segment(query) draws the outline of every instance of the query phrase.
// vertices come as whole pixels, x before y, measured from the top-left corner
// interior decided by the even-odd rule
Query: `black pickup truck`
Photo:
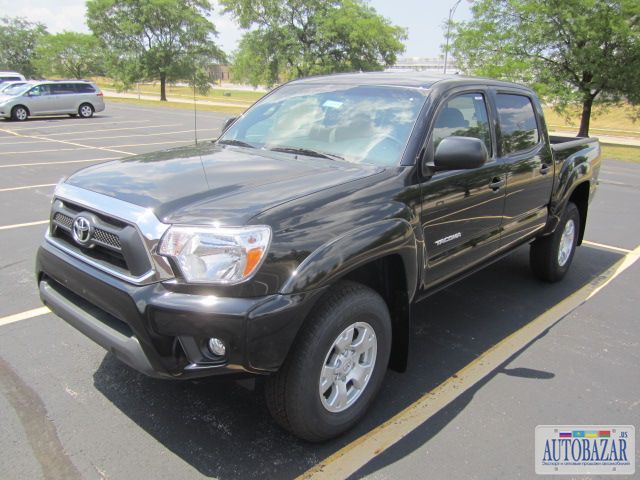
[[[58,315],[133,368],[152,377],[184,379],[215,375],[264,376],[268,407],[279,424],[305,440],[321,441],[342,433],[361,419],[379,388],[388,367],[402,371],[406,366],[413,304],[529,242],[532,272],[543,281],[555,282],[565,275],[583,238],[589,203],[596,191],[600,150],[597,139],[553,138],[548,135],[539,101],[531,90],[514,84],[485,79],[395,72],[339,75],[301,79],[277,88],[229,123],[217,141],[128,158],[82,169],[55,188],[49,228],[37,256],[37,280],[42,301]]]

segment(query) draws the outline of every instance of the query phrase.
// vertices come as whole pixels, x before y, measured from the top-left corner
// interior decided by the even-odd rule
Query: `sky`
[[[450,10],[457,0],[369,0],[369,4],[394,24],[407,28],[409,37],[405,43],[406,47],[403,57],[438,57],[441,52],[441,46],[445,40],[445,33],[443,28]],[[0,0],[0,16],[20,16],[32,21],[44,23],[50,33],[57,33],[66,30],[88,32],[84,17],[85,11],[85,0]],[[212,19],[218,31],[218,44],[229,54],[235,49],[242,33],[230,17],[218,14],[217,1],[213,1],[215,12]],[[471,0],[461,0],[454,15],[456,21],[471,19]]]

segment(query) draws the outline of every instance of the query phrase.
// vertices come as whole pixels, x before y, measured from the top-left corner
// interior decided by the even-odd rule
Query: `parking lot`
[[[114,159],[194,142],[194,114],[190,110],[108,103],[107,110],[91,119],[47,118],[18,122],[0,121],[0,243],[0,479],[73,478],[129,479],[134,478],[293,478],[304,475],[362,478],[535,478],[533,456],[534,429],[537,424],[640,424],[640,326],[638,322],[640,262],[636,263],[640,241],[640,165],[606,159],[600,176],[601,186],[589,213],[585,245],[578,249],[571,271],[562,283],[549,285],[535,281],[529,272],[527,247],[417,305],[413,312],[413,334],[409,370],[403,374],[389,372],[377,401],[362,423],[344,437],[318,446],[302,442],[279,429],[268,414],[259,381],[255,386],[228,381],[173,382],[149,379],[131,370],[51,313],[42,313],[33,273],[34,255],[45,231],[54,184],[79,168]],[[226,114],[198,112],[197,135],[200,142],[215,138]],[[469,373],[480,364],[488,371],[474,380]],[[410,409],[416,402],[433,411],[428,415]],[[371,438],[384,446],[366,450]],[[541,325],[539,333],[527,327]]]

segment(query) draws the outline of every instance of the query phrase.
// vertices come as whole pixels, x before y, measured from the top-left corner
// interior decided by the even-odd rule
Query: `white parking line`
[[[57,133],[47,134],[47,137],[61,136],[70,135],[76,135],[79,133],[83,134],[88,133],[94,133],[108,131],[113,131],[124,130],[128,131],[133,130],[148,129],[170,127],[174,127],[177,125],[174,123],[172,124],[148,125],[136,127],[128,127],[116,128],[102,129],[88,130],[69,132]]]
[[[159,136],[163,136],[176,134],[189,133],[193,133],[193,128],[188,130],[176,131],[163,132],[151,133],[133,134],[113,136],[89,137],[83,137],[82,139],[83,141],[92,140],[99,140],[112,139],[123,138],[140,137]]]
[[[0,326],[3,326],[12,323],[36,317],[50,313],[50,310],[46,307],[41,307],[1,318],[0,319]]]
[[[0,152],[0,155],[18,155],[22,154],[43,153],[57,152],[68,151],[72,151],[83,150],[83,147],[77,147],[75,148],[68,148],[48,149],[36,150],[18,151]]]
[[[0,226],[0,231],[20,228],[34,226],[39,225],[43,225],[49,223],[49,220],[45,220],[41,221],[38,221],[25,223],[9,225]]]
[[[15,168],[19,167],[40,166],[44,166],[66,164],[78,163],[93,162],[106,161],[120,159],[123,157],[107,157],[105,158],[94,159],[76,160],[63,161],[49,162],[43,162],[25,163],[4,165],[0,165],[0,168]]]
[[[86,137],[81,138],[82,141],[95,140],[104,140],[124,138],[139,137],[160,136],[175,135],[173,134],[193,133],[193,128],[188,130],[162,132],[150,133],[132,134],[112,136]],[[52,140],[48,139],[44,140],[28,141],[20,141],[20,137],[14,137],[18,141],[10,142],[2,142],[0,145],[18,146],[30,144],[34,144],[51,142]],[[75,135],[87,132],[74,132]],[[116,129],[119,130],[131,130],[129,129]]]
[[[339,450],[300,476],[299,479],[324,479],[347,478],[430,419],[448,405],[486,377],[556,324],[595,295],[640,258],[640,245],[602,274],[544,313],[498,343],[436,387],[380,426],[365,434]]]
[[[36,188],[49,187],[57,185],[55,183],[53,184],[45,184],[26,186],[16,187],[6,188],[0,189],[0,192],[6,192]]]
[[[1,142],[0,145],[10,145],[8,146],[15,145],[34,144],[41,143],[45,143],[49,142],[45,140],[29,141],[24,141],[19,137],[7,137],[16,140],[12,142]]]
[[[74,142],[64,141],[65,140],[52,139],[44,137],[31,135],[24,135],[8,130],[0,129],[0,131],[4,131],[12,134],[19,137],[36,139],[39,140],[48,140],[54,143],[58,143],[84,148],[101,150],[124,154],[133,155],[133,153],[119,150],[116,150],[112,148],[91,146],[86,145]],[[10,152],[6,153],[4,152],[0,153],[0,155],[8,154],[33,153],[40,153],[44,151],[36,151],[34,152]],[[59,151],[64,151],[64,149],[60,149]]]
[[[582,243],[586,245],[587,245],[604,249],[623,253],[629,253],[633,250],[607,245],[595,242],[589,241],[584,240]]]
[[[154,145],[162,145],[178,143],[195,143],[195,142],[194,138],[189,140],[178,140],[162,142],[147,143],[141,144],[134,144],[118,145],[112,146],[116,148],[131,147],[136,147]]]
[[[55,121],[57,122],[64,122],[57,125],[33,126],[19,128],[5,129],[2,130],[7,131],[18,132],[45,129],[67,128],[70,126],[95,126],[96,124],[107,125],[115,125],[135,123],[145,123],[150,120],[113,121],[100,121],[92,120],[94,121],[78,120],[74,121],[67,119]]]

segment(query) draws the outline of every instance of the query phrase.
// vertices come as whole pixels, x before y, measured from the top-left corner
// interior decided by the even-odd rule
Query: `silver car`
[[[0,83],[0,95],[4,95],[5,90],[23,85],[29,82],[26,81],[8,81]]]
[[[58,115],[66,114],[86,118],[93,116],[94,112],[102,112],[105,108],[103,94],[95,84],[85,81],[32,81],[20,86],[7,89],[0,98],[0,117],[9,118],[20,121],[26,120],[29,116]]]

